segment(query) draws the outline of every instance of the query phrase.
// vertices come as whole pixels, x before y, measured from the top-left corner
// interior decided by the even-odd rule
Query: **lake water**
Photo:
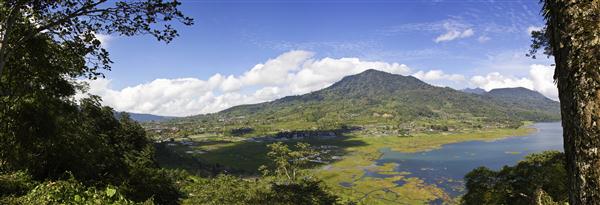
[[[395,171],[404,172],[409,172],[408,177],[417,177],[429,184],[434,184],[443,189],[452,196],[457,196],[464,193],[464,183],[463,179],[464,175],[473,169],[482,166],[497,170],[506,165],[514,165],[528,154],[539,152],[546,150],[563,150],[562,128],[560,122],[554,122],[550,123],[537,123],[531,126],[537,129],[537,131],[529,135],[521,137],[511,137],[494,141],[471,141],[444,145],[441,149],[437,149],[429,151],[413,153],[394,152],[389,149],[382,149],[383,155],[381,159],[376,162],[380,165],[392,162],[399,164]],[[367,173],[367,175],[374,177],[385,177],[376,173]],[[400,181],[399,184],[404,183]]]

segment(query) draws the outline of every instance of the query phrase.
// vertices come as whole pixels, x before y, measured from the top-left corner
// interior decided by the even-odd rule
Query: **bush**
[[[26,194],[30,190],[34,188],[38,183],[32,180],[31,176],[24,172],[20,171],[19,172],[7,173],[0,175],[0,197],[15,196],[20,196]]]
[[[183,204],[212,204],[216,205],[227,204],[235,205],[258,204],[269,204],[267,200],[269,194],[267,184],[257,180],[248,180],[233,176],[221,175],[211,179],[207,179],[195,177],[190,177],[185,181],[186,185],[182,188],[187,194],[187,198],[183,200]]]
[[[226,175],[221,175],[214,178],[207,178],[189,177],[185,182],[183,189],[187,194],[187,198],[182,201],[182,204],[210,204],[219,205],[223,204],[240,205],[268,204],[285,205],[308,204],[340,204],[337,196],[328,191],[322,182],[318,180],[308,178],[293,182],[281,183],[271,177],[267,177],[252,179],[243,179],[238,177]]]
[[[328,191],[324,184],[319,180],[307,178],[305,179],[299,180],[294,183],[287,183],[283,184],[277,183],[271,183],[271,188],[270,199],[264,202],[270,202],[274,204],[287,204],[291,205],[300,204],[337,204],[339,199],[337,196]]]
[[[124,205],[129,204],[136,204],[122,196],[115,187],[109,186],[102,190],[91,187],[86,187],[79,182],[72,179],[70,180],[48,182],[41,184],[32,189],[28,194],[18,198],[14,198],[6,202],[13,204],[49,205],[52,204],[95,204],[99,205],[104,204],[120,204]]]
[[[152,198],[155,203],[163,205],[179,204],[179,199],[181,196],[179,189],[175,184],[175,179],[169,170],[156,168],[149,164],[153,162],[147,159],[149,158],[142,157],[135,162],[130,162],[130,171],[121,188],[127,197],[135,201],[144,201]]]

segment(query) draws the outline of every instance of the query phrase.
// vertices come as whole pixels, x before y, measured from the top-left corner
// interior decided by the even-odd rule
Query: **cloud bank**
[[[111,80],[104,79],[89,81],[89,93],[101,96],[104,104],[112,107],[119,111],[123,111],[171,116],[183,116],[215,112],[237,105],[270,101],[284,96],[302,94],[321,89],[330,85],[345,76],[359,73],[368,69],[375,69],[396,74],[410,75],[410,68],[403,64],[374,61],[363,61],[357,58],[329,58],[315,59],[312,52],[304,51],[290,51],[253,67],[241,75],[230,75],[216,74],[205,80],[194,78],[166,79],[157,79],[150,82],[117,90],[110,88]]]
[[[505,76],[496,71],[483,76],[478,75],[471,78],[470,83],[476,87],[482,88],[488,91],[495,88],[518,87],[524,87],[533,90],[535,90],[554,100],[558,100],[558,91],[553,81],[554,67],[537,64],[530,65],[529,76],[525,77],[519,77]]]
[[[358,58],[314,58],[314,53],[301,50],[296,50],[283,53],[277,57],[256,65],[239,75],[225,75],[218,73],[206,79],[190,78],[166,79],[158,79],[145,83],[120,89],[111,89],[111,80],[103,79],[88,81],[89,87],[88,93],[101,96],[104,104],[112,107],[119,111],[123,111],[170,116],[186,116],[220,111],[237,105],[264,102],[273,100],[286,96],[303,94],[327,87],[345,76],[359,73],[368,69],[375,69],[391,73],[405,75],[411,75],[429,83],[436,85],[448,84],[481,87],[487,90],[500,87],[515,87],[520,86],[537,90],[550,97],[556,99],[556,89],[552,81],[551,68],[541,65],[532,65],[529,78],[514,78],[496,73],[490,73],[484,76],[474,76],[469,79],[462,75],[445,73],[441,70],[414,71],[405,64],[376,61],[365,61]]]

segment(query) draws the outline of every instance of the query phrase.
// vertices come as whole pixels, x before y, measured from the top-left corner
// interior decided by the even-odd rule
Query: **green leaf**
[[[106,189],[106,193],[108,197],[113,197],[116,193],[116,189],[115,189],[108,187]]]

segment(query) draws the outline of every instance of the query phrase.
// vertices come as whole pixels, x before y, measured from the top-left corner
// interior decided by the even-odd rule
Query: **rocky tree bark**
[[[565,152],[569,186],[570,191],[569,196],[570,204],[574,205],[587,204],[600,204],[600,52],[600,0],[542,0],[543,6],[542,12],[546,20],[546,29],[542,31],[533,33],[532,55],[539,49],[545,49],[545,54],[554,55],[556,69],[554,77],[558,87],[561,110]]]

